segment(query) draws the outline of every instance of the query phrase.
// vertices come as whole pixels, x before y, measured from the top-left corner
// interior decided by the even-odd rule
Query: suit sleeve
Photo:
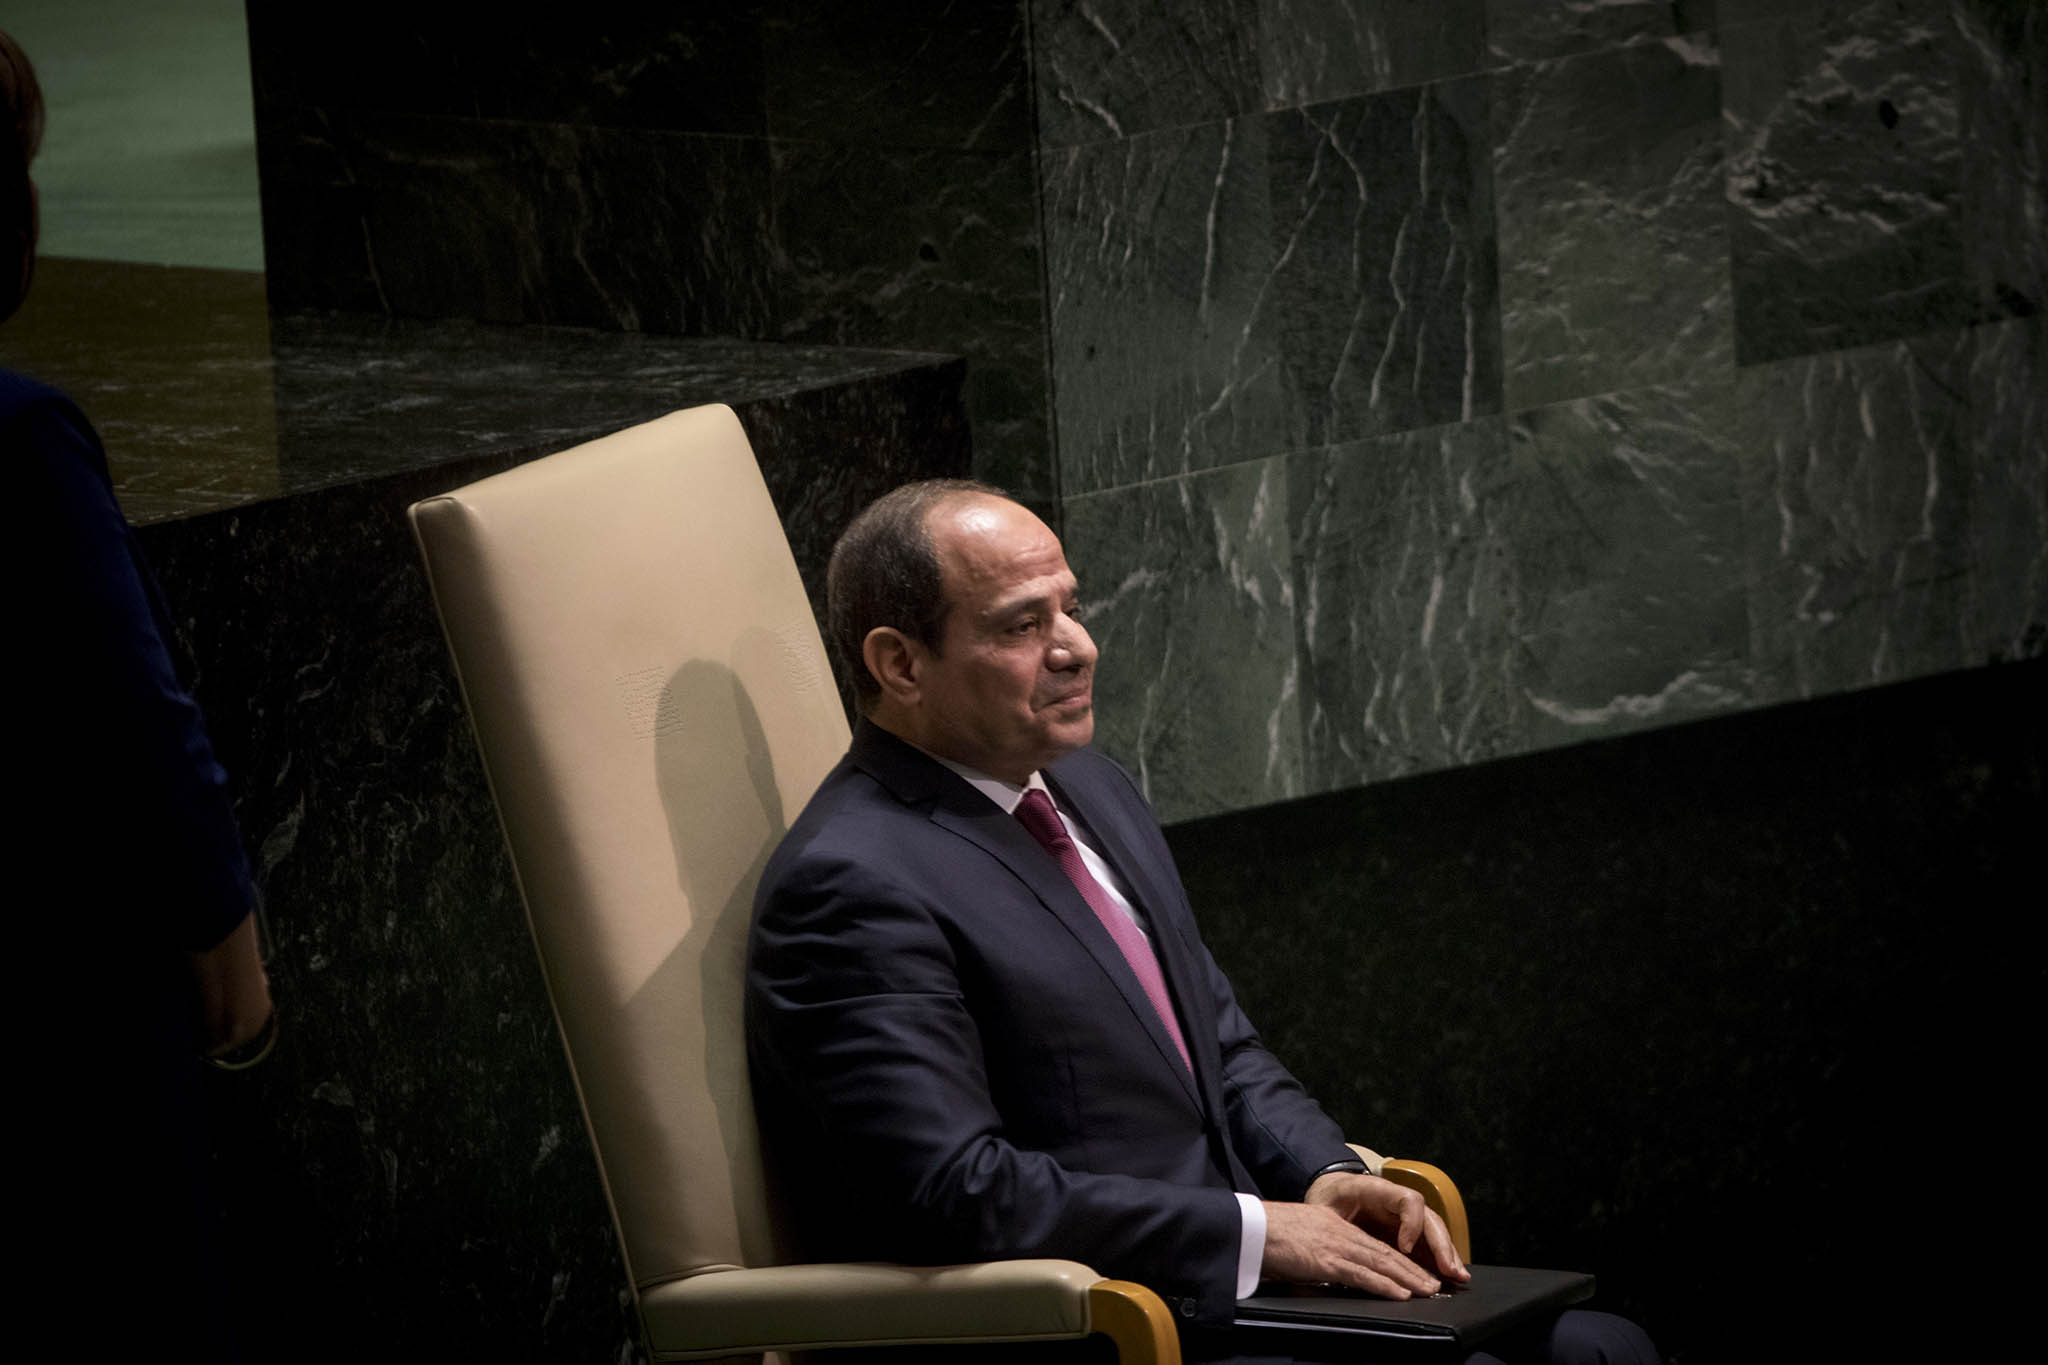
[[[808,1202],[796,1220],[819,1233],[823,1255],[932,1263],[1022,1257],[1069,1258],[1148,1285],[1210,1323],[1228,1322],[1233,1300],[1240,1213],[1232,1193],[1067,1166],[1012,1139],[990,1087],[978,1027],[944,917],[864,862],[812,860],[793,871],[771,868],[757,912],[749,971],[749,1037],[763,1122],[788,1197]]]

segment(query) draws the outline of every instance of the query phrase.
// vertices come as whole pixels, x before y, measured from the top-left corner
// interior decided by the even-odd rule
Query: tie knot
[[[1057,855],[1062,845],[1071,844],[1070,839],[1047,792],[1034,788],[1027,790],[1014,815],[1041,846]]]

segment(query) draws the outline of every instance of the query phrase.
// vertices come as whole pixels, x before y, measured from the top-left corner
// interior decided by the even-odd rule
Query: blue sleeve
[[[47,855],[71,863],[65,882],[113,890],[130,904],[107,906],[104,912],[130,918],[165,947],[209,948],[236,927],[253,904],[252,882],[229,801],[225,773],[215,759],[202,715],[178,678],[166,645],[168,622],[153,578],[107,481],[98,441],[78,410],[58,393],[10,375],[0,393],[0,441],[12,487],[1,532],[9,547],[9,581],[19,603],[19,679],[28,704],[16,718],[30,769],[19,775],[60,847]]]

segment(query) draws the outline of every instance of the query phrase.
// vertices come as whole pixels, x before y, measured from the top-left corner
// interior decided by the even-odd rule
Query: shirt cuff
[[[1267,1217],[1261,1200],[1252,1194],[1236,1193],[1241,1213],[1240,1241],[1236,1290],[1237,1298],[1241,1300],[1252,1296],[1258,1288],[1263,1260],[1263,1249],[1267,1226]]]

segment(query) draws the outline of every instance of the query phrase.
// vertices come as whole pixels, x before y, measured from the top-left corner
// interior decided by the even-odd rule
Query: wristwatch
[[[1311,1185],[1324,1174],[1337,1173],[1367,1174],[1368,1170],[1364,1162],[1356,1158],[1351,1158],[1330,1163],[1316,1171],[1309,1178],[1308,1185]]]

